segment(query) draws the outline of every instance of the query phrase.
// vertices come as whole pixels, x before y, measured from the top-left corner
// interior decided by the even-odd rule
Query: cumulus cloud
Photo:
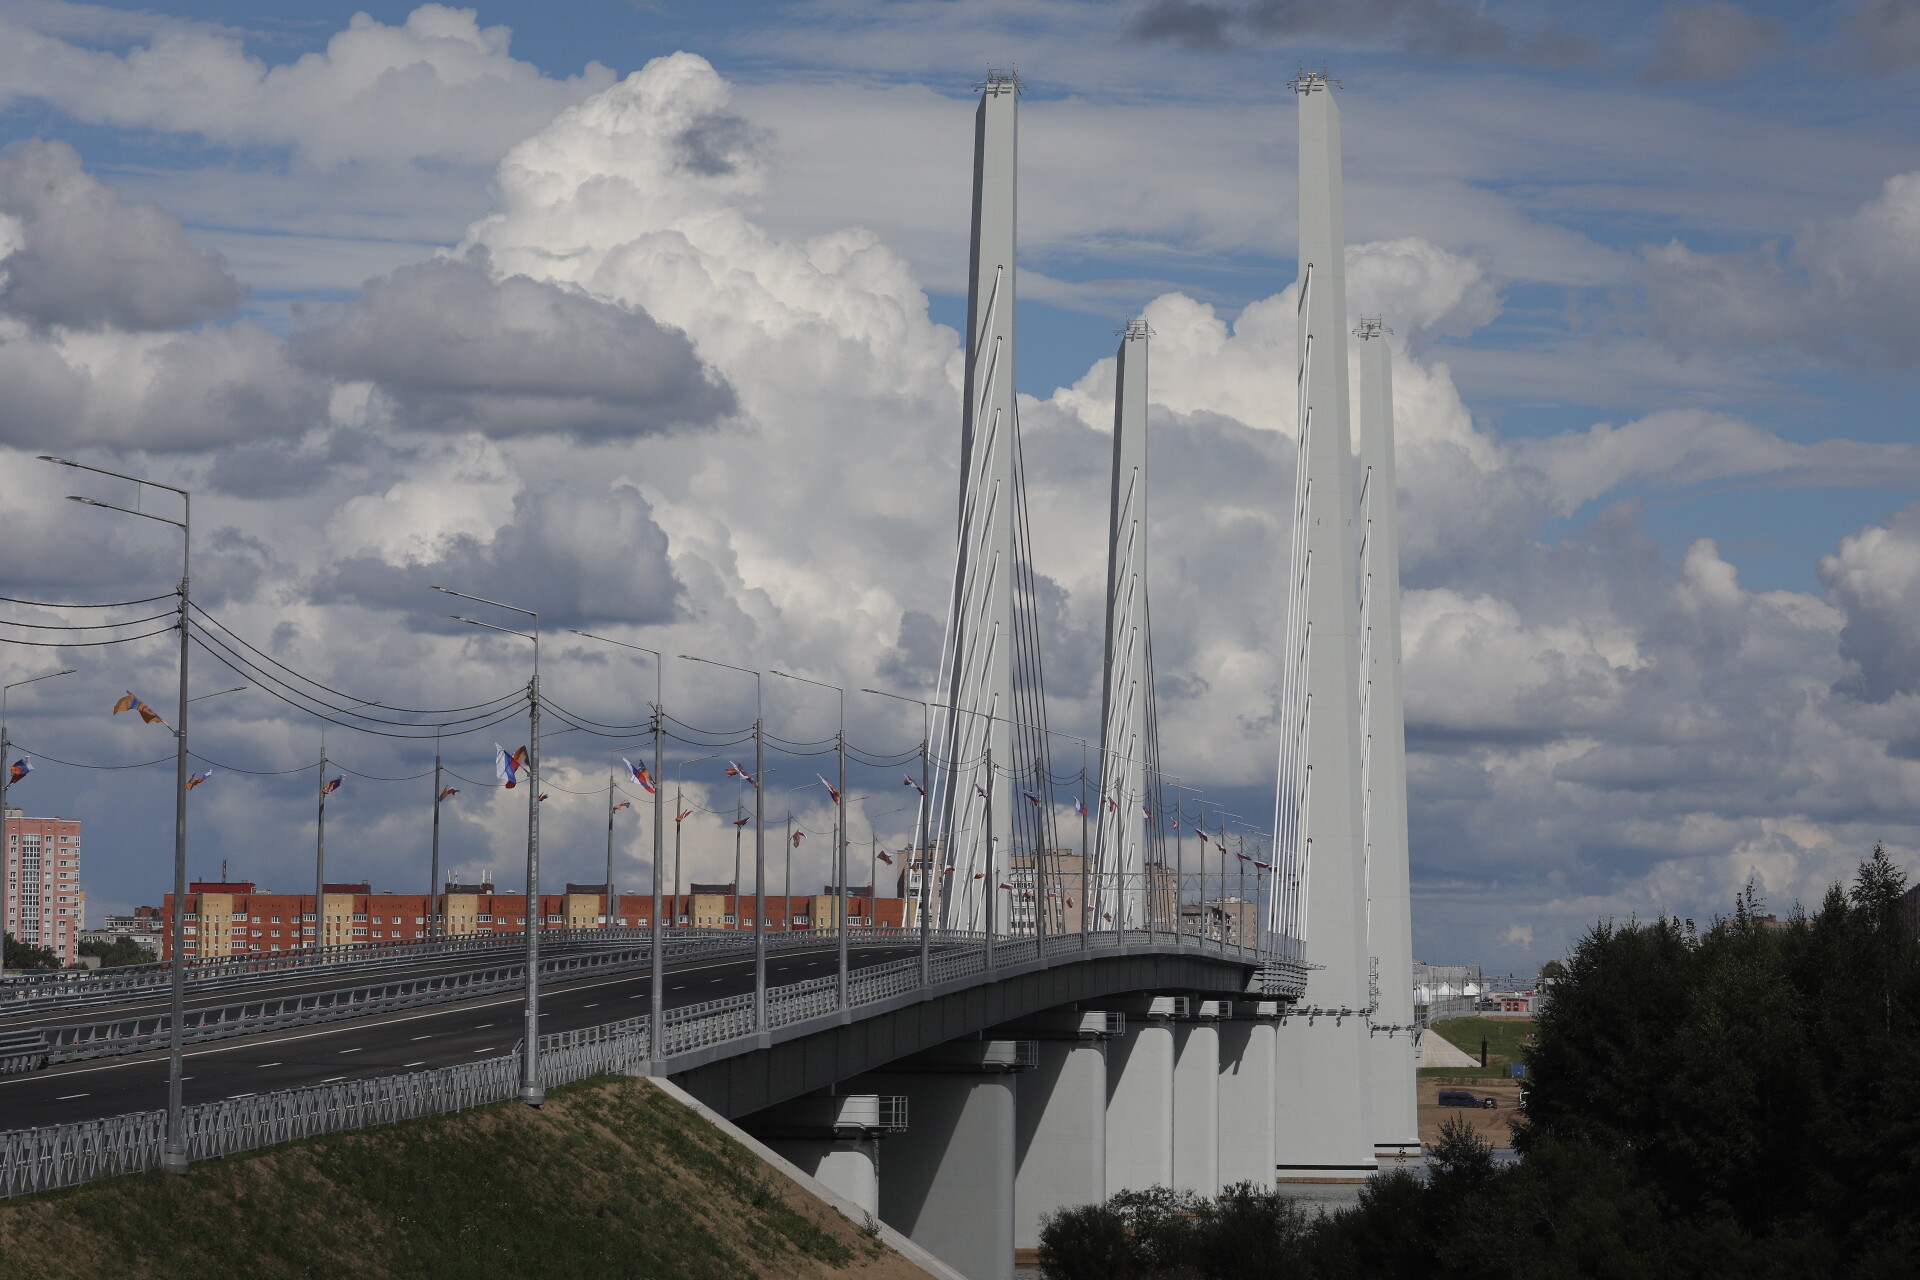
[[[591,62],[578,76],[556,81],[509,54],[511,31],[503,26],[479,27],[475,11],[426,3],[394,27],[359,13],[319,51],[273,68],[247,53],[241,37],[198,23],[167,22],[126,52],[90,47],[57,33],[62,25],[37,22],[32,11],[0,15],[0,102],[36,98],[86,123],[197,134],[219,144],[283,146],[318,167],[356,159],[395,162],[429,157],[459,163],[491,163],[505,146],[614,79],[606,67]]]
[[[234,308],[244,293],[217,254],[191,247],[179,222],[159,209],[129,204],[115,189],[84,172],[79,155],[67,143],[38,141],[18,144],[0,153],[0,311],[39,325],[89,329],[162,330],[182,328]]]
[[[1780,46],[1783,27],[1777,19],[1755,15],[1726,0],[1712,0],[1708,3],[1672,6],[1662,13],[1659,44],[1643,78],[1653,83],[1732,80],[1745,73],[1756,60]]]
[[[544,627],[606,623],[655,624],[673,621],[681,591],[667,557],[667,539],[645,498],[633,486],[617,484],[599,493],[574,484],[555,483],[521,493],[514,501],[511,520],[486,536],[463,532],[451,536],[433,559],[395,562],[373,554],[340,559],[314,586],[315,602],[349,601],[376,608],[415,613],[434,607],[430,584],[458,584],[461,590],[508,599],[541,613]]]
[[[1366,46],[1382,46],[1426,56],[1465,61],[1510,60],[1551,65],[1591,62],[1599,55],[1596,43],[1555,27],[1524,34],[1485,14],[1482,7],[1450,0],[1354,0],[1339,4],[1316,4],[1292,0],[1151,0],[1128,20],[1128,33],[1139,40],[1171,42],[1196,51],[1213,52],[1242,46],[1310,40],[1334,40]]]
[[[484,249],[460,259],[434,259],[368,282],[356,303],[324,312],[294,339],[293,354],[307,368],[346,380],[373,382],[392,402],[406,425],[480,431],[491,436],[566,433],[585,438],[628,437],[712,423],[736,408],[730,389],[699,357],[684,334],[659,324],[643,310],[593,298],[581,289],[519,275],[495,279]]]
[[[1683,350],[1714,344],[1763,344],[1789,347],[1815,359],[1908,368],[1920,361],[1920,171],[1887,178],[1880,194],[1851,215],[1812,225],[1785,250],[1776,245],[1729,253],[1699,253],[1676,241],[1647,251],[1641,277],[1648,328]]]
[[[1920,650],[1913,638],[1920,633],[1920,503],[1902,509],[1882,525],[1865,528],[1843,540],[1836,552],[1822,560],[1819,575],[1835,601],[1846,613],[1839,652],[1857,668],[1844,684],[1869,701],[1884,703],[1898,695],[1920,694]]]

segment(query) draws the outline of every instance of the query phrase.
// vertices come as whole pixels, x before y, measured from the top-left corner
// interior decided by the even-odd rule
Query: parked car
[[[1437,1096],[1438,1105],[1445,1107],[1467,1107],[1487,1109],[1496,1109],[1498,1104],[1494,1097],[1481,1097],[1465,1090],[1441,1090]]]

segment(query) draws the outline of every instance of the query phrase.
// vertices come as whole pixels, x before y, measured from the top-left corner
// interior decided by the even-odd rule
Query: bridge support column
[[[1246,1002],[1232,1005],[1230,1017],[1219,1024],[1220,1041],[1218,1130],[1219,1176],[1222,1187],[1248,1181],[1263,1189],[1273,1186],[1276,1161],[1275,1135],[1277,1002]]]
[[[906,1097],[912,1126],[901,1136],[890,1140],[878,1198],[881,1219],[972,1280],[1011,1280],[1014,1263],[1016,1108],[1015,1072],[1032,1061],[1022,1057],[1020,1043],[1010,1040],[956,1041],[890,1065],[885,1072],[856,1077],[847,1088]]]
[[[1184,997],[1159,997],[1119,1002],[1128,1019],[1125,1031],[1108,1045],[1106,1186],[1109,1194],[1123,1190],[1174,1185],[1173,1148],[1173,1107],[1176,1048],[1172,1019],[1184,1011]]]
[[[1122,1015],[1061,1010],[1020,1022],[1016,1034],[1037,1041],[1036,1069],[1020,1078],[1016,1112],[1015,1246],[1021,1257],[1038,1248],[1041,1225],[1047,1215],[1064,1207],[1103,1202],[1107,1194],[1107,1037],[1119,1034],[1125,1023]]]
[[[1226,1015],[1225,1001],[1192,1001],[1188,1020],[1174,1024],[1176,1058],[1173,1085],[1173,1187],[1211,1197],[1219,1191],[1219,1080],[1221,1047],[1218,1020]]]
[[[904,1097],[860,1093],[798,1098],[746,1119],[741,1126],[810,1175],[878,1219],[880,1215],[879,1190],[879,1140],[882,1135],[904,1131],[907,1106]]]
[[[1332,1010],[1311,1006],[1282,1017],[1276,1039],[1276,1169],[1280,1181],[1364,1181],[1379,1170],[1371,1137],[1371,1062],[1365,1018],[1354,1008]]]

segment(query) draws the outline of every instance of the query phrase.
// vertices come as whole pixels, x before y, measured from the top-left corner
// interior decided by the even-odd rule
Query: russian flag
[[[622,762],[629,773],[630,777],[650,795],[657,794],[656,788],[646,768],[635,764],[622,756]]]
[[[825,787],[834,805],[840,805],[840,791],[822,775],[815,774],[822,786]]]
[[[921,784],[909,776],[903,778],[903,785],[914,789],[923,797],[926,795],[925,791]]]
[[[20,782],[26,776],[34,770],[30,758],[23,757],[12,764],[9,769],[10,784]]]

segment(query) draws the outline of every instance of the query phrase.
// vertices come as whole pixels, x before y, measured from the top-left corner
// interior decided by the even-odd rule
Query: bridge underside
[[[1065,1005],[1137,994],[1190,995],[1214,999],[1247,999],[1257,966],[1193,953],[1179,954],[1170,947],[1055,959],[1010,966],[991,983],[960,981],[854,1011],[854,1016],[828,1015],[768,1033],[761,1046],[741,1053],[736,1045],[687,1053],[660,1065],[664,1074],[708,1106],[730,1118],[743,1117],[951,1041],[980,1034],[1002,1024]]]

